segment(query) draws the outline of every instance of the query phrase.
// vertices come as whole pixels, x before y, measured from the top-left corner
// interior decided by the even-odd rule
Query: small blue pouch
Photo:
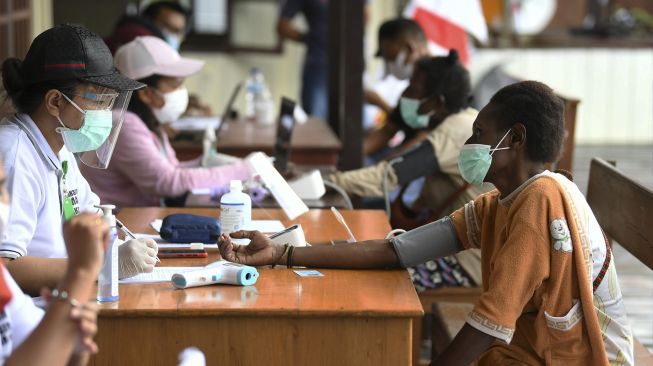
[[[215,218],[188,214],[172,214],[164,217],[160,231],[161,238],[172,243],[198,243],[213,244],[217,243],[221,230],[220,220]]]

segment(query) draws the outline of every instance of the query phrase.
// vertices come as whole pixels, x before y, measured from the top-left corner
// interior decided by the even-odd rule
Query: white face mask
[[[411,78],[413,71],[413,64],[407,64],[408,52],[404,48],[397,56],[394,61],[387,63],[387,71],[391,74],[396,78],[400,80],[407,80]]]
[[[168,124],[177,120],[184,113],[187,108],[189,100],[188,92],[186,88],[180,88],[162,95],[164,98],[164,104],[162,108],[152,108],[152,112],[158,121],[163,124]]]
[[[164,36],[165,41],[174,49],[177,51],[179,50],[182,40],[181,36],[166,29],[161,30],[161,31]]]
[[[1,238],[8,223],[10,206],[6,203],[2,202],[0,202],[0,236]]]

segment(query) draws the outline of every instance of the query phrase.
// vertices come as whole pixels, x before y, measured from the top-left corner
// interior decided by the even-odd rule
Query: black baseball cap
[[[145,87],[145,85],[124,76],[114,67],[112,54],[102,39],[82,25],[76,24],[61,24],[47,30],[37,36],[32,43],[22,65],[23,79],[26,85],[31,85],[42,82],[59,80],[76,79],[120,91],[136,90]]]

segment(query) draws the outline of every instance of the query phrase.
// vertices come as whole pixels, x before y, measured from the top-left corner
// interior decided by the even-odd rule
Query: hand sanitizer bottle
[[[105,252],[102,266],[98,278],[98,285],[97,300],[101,302],[111,302],[119,300],[118,283],[119,264],[118,259],[118,237],[116,223],[116,219],[112,212],[115,207],[114,205],[99,205],[95,207],[99,207],[103,212],[103,217],[109,226],[109,244]]]
[[[242,192],[242,182],[239,180],[232,180],[230,183],[230,192],[222,196],[220,201],[221,205],[221,212],[220,216],[222,233],[229,234],[229,233],[245,229],[250,224],[251,218],[251,198],[246,194]]]

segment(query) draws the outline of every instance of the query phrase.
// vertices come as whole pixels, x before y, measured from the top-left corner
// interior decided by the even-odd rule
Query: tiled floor
[[[626,309],[635,337],[649,349],[653,352],[653,272],[624,249],[614,244],[614,255],[622,291],[625,299]],[[653,189],[653,146],[579,146],[575,147],[574,174],[574,179],[581,191],[586,192],[590,162],[592,157],[598,157],[618,162],[616,167],[649,189]],[[653,206],[650,211],[653,213]]]

